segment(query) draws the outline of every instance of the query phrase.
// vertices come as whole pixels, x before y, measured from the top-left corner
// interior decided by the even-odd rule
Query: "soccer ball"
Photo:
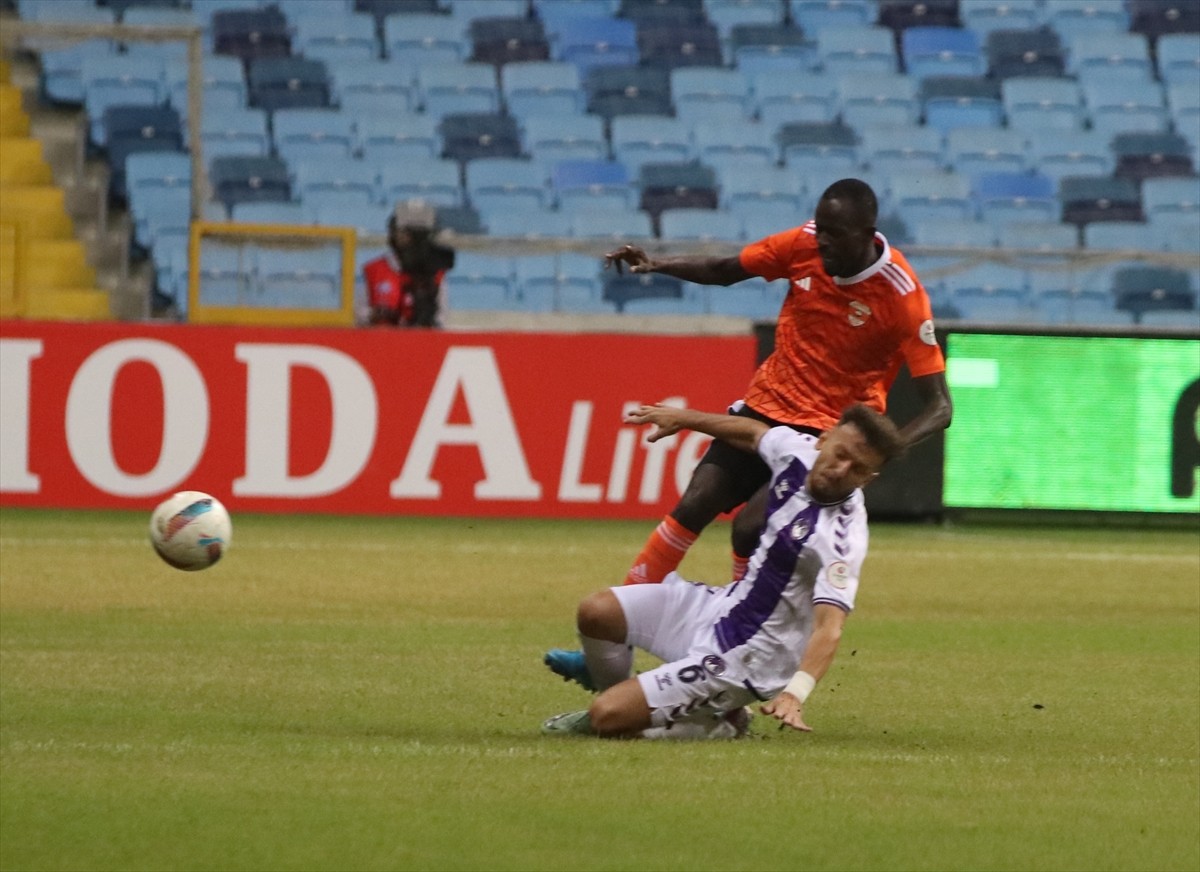
[[[158,505],[152,513],[149,531],[151,542],[156,552],[168,565],[181,570],[192,571],[204,569],[216,563],[230,546],[232,529],[230,516],[222,504],[212,496],[199,491],[186,491],[175,494]]]

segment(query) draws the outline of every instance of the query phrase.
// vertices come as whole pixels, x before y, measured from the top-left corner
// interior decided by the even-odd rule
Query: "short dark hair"
[[[856,216],[867,226],[875,226],[878,216],[878,201],[875,193],[869,184],[857,178],[845,178],[831,184],[821,195],[822,201],[835,199],[850,205]]]
[[[902,455],[907,447],[897,427],[890,419],[860,402],[845,409],[837,425],[852,424],[860,430],[870,447],[882,455],[885,463]]]

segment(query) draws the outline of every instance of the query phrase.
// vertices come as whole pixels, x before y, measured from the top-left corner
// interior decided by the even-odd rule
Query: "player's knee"
[[[589,717],[594,731],[601,736],[618,736],[629,732],[628,717],[624,709],[613,695],[601,694],[593,702],[589,709]]]
[[[610,591],[601,591],[588,596],[580,602],[577,611],[577,628],[582,635],[597,639],[608,639],[616,633],[618,623],[623,624],[623,614],[620,610],[620,603]],[[623,638],[613,641],[623,641]]]

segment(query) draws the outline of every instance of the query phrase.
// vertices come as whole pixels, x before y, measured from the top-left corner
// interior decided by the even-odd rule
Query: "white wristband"
[[[806,700],[815,686],[817,679],[805,671],[797,671],[783,691],[792,695],[802,703]]]

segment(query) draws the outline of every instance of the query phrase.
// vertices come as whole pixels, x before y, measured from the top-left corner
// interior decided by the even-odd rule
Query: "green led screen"
[[[1200,340],[1029,336],[953,333],[948,338],[948,378],[954,402],[954,419],[946,435],[944,503],[949,507],[1119,511],[1124,512],[1200,512],[1200,440],[1197,435],[1197,410],[1200,405]]]

